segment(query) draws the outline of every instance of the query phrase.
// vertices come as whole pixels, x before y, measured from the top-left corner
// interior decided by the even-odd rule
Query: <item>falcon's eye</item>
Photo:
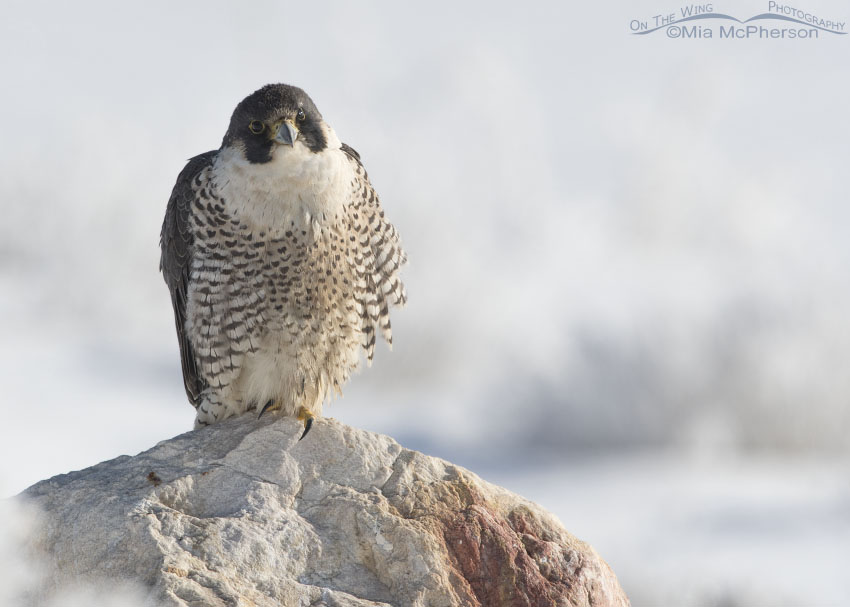
[[[255,134],[261,134],[265,129],[265,125],[263,122],[256,120],[252,120],[248,126],[250,131]]]
[[[299,108],[297,113],[296,115],[296,119],[299,123],[300,122],[305,120],[306,116],[302,108]]]

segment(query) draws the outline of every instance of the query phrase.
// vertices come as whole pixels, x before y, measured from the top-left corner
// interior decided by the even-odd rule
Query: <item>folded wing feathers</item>
[[[367,364],[371,364],[373,357],[377,331],[391,347],[392,335],[389,308],[393,306],[403,306],[406,301],[406,292],[398,274],[399,270],[407,261],[406,255],[401,246],[399,236],[394,226],[385,219],[376,194],[369,183],[364,170],[358,175],[362,181],[359,185],[366,188],[368,195],[361,201],[360,212],[366,216],[358,238],[359,250],[355,258],[355,264],[358,270],[363,272],[363,279],[358,286],[361,294],[357,299],[359,311],[361,315],[362,344],[367,356]]]

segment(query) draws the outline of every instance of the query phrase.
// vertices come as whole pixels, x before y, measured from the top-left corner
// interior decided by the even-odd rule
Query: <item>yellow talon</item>
[[[303,422],[305,427],[304,431],[299,440],[299,441],[305,437],[311,428],[315,418],[313,413],[307,408],[302,406],[299,410],[297,417],[298,420]]]
[[[308,409],[303,406],[299,408],[297,419],[304,424],[305,428],[299,440],[303,439],[310,430],[315,418],[314,414]],[[259,413],[258,420],[265,412],[279,410],[281,407],[278,401],[270,400],[264,406]]]
[[[258,415],[258,419],[261,418],[264,413],[268,411],[272,411],[280,409],[280,405],[277,401],[273,400],[269,400],[263,407]]]

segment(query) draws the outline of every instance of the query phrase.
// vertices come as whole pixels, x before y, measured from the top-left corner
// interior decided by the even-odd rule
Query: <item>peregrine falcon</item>
[[[160,238],[161,255],[160,268],[171,294],[186,394],[197,411],[195,428],[252,410],[275,410],[303,421],[305,436],[326,399],[336,394],[359,364],[361,347],[371,365],[377,332],[391,345],[390,306],[403,306],[407,298],[398,270],[407,261],[396,229],[386,218],[357,151],[342,143],[306,93],[293,85],[273,84],[262,87],[236,106],[220,148],[192,158],[180,173],[168,203]]]

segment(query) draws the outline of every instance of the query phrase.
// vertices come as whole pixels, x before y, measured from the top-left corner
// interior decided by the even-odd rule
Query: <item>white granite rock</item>
[[[308,436],[299,442],[300,424],[292,419],[271,417],[259,421],[250,414],[170,439],[135,457],[123,456],[80,471],[41,481],[21,495],[41,508],[45,519],[31,546],[47,557],[50,583],[32,602],[48,601],[53,590],[70,584],[134,584],[146,590],[150,605],[187,606],[357,606],[392,605],[398,607],[604,605],[625,606],[629,603],[611,570],[590,546],[569,535],[555,518],[537,506],[444,461],[407,450],[390,438],[349,427],[331,419],[319,419]]]

